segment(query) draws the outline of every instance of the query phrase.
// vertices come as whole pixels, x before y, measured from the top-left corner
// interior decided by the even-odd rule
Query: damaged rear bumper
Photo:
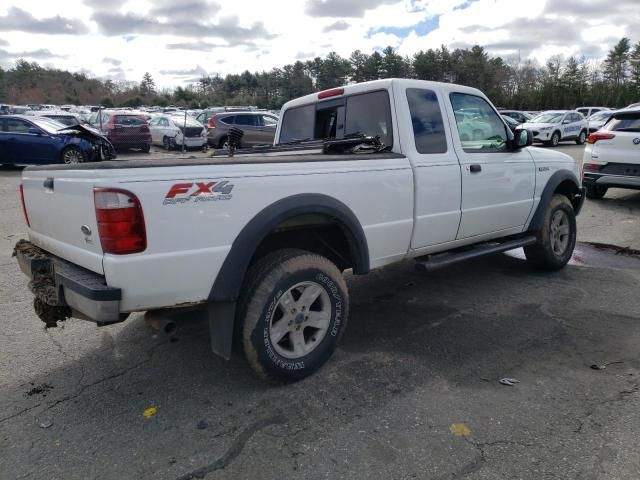
[[[120,314],[120,304],[122,293],[120,289],[107,286],[104,277],[50,254],[27,241],[22,240],[16,245],[15,254],[20,268],[30,279],[29,288],[40,301],[52,307],[70,307],[73,317],[95,321],[99,324],[105,324],[123,321],[129,314]]]

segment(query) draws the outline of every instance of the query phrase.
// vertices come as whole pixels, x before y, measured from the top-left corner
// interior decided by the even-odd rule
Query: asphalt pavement
[[[294,385],[275,387],[255,379],[241,355],[226,362],[210,353],[206,325],[188,317],[181,319],[178,336],[172,340],[149,329],[138,314],[119,325],[100,328],[80,320],[67,321],[62,328],[45,330],[33,311],[26,280],[11,257],[12,244],[26,235],[17,193],[20,170],[0,170],[0,303],[3,312],[0,333],[0,479],[285,479],[294,478],[317,479],[640,479],[640,360],[637,349],[640,344],[640,259],[622,247],[640,250],[640,193],[612,189],[602,201],[587,201],[579,220],[579,244],[571,264],[560,272],[544,274],[531,271],[518,252],[482,258],[429,274],[420,274],[409,261],[380,269],[363,278],[346,275],[352,304],[350,323],[337,353],[319,373]],[[566,144],[559,149],[581,159],[581,147]],[[519,381],[510,387],[499,382],[504,377]]]

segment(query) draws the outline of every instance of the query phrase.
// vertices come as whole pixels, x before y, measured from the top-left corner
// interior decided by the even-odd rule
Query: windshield
[[[49,118],[32,118],[29,120],[43,130],[49,133],[55,133],[60,130],[66,128],[67,126],[59,122]]]
[[[537,116],[530,120],[531,123],[559,123],[562,119],[565,113],[544,113]]]
[[[610,117],[612,113],[608,112],[600,112],[595,114],[590,117],[590,121],[604,121]]]

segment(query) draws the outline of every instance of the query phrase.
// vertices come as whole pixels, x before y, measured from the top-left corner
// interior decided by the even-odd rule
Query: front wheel
[[[579,135],[576,139],[575,141],[577,145],[582,145],[585,143],[586,139],[586,131],[582,130]]]
[[[554,132],[551,138],[548,142],[546,142],[544,143],[548,146],[557,147],[559,144],[560,140],[560,136],[559,132]]]
[[[327,258],[304,251],[287,249],[274,252],[259,260],[249,271],[238,311],[243,347],[249,364],[263,378],[278,382],[291,382],[299,380],[315,372],[329,359],[345,329],[348,316],[348,296],[346,284],[340,270]]]
[[[552,198],[545,212],[543,226],[538,235],[538,243],[524,248],[527,261],[536,268],[543,270],[557,270],[565,266],[571,258],[575,246],[577,233],[575,212],[571,203],[567,197],[556,193]]]
[[[77,147],[73,146],[69,146],[64,149],[61,155],[63,163],[68,164],[76,164],[81,163],[85,161],[85,157],[82,151]]]

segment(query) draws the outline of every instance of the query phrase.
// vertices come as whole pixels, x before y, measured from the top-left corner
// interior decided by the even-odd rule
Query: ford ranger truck
[[[522,247],[531,266],[554,271],[567,265],[576,241],[576,217],[584,201],[580,165],[566,154],[530,147],[534,136],[526,129],[511,132],[487,97],[480,90],[458,85],[403,79],[385,79],[322,91],[285,103],[272,146],[238,150],[234,156],[100,162],[92,164],[35,166],[25,168],[20,189],[29,238],[18,243],[15,250],[20,268],[31,280],[36,314],[50,326],[70,317],[91,320],[101,326],[124,321],[131,313],[146,311],[147,318],[158,321],[189,310],[208,319],[213,352],[229,359],[235,337],[252,368],[263,377],[280,382],[296,381],[316,371],[329,359],[345,330],[349,316],[349,296],[343,272],[349,270],[358,275],[411,257],[424,272],[475,257]]]

